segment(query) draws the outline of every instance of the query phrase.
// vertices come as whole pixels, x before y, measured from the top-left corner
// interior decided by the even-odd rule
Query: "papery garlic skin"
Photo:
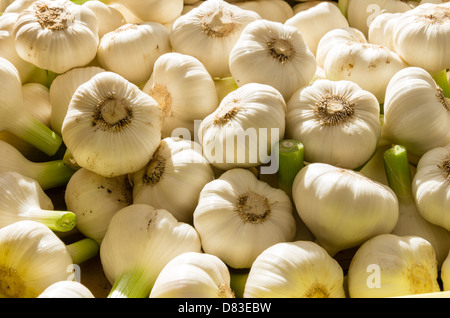
[[[164,119],[162,129],[162,137],[164,138],[172,136],[181,130],[187,129],[190,135],[189,139],[193,140],[197,132],[195,130],[195,120],[200,121],[215,110],[219,104],[218,97],[215,84],[213,79],[202,63],[194,57],[187,55],[174,52],[162,54],[155,62],[151,77],[142,90],[156,100],[162,109]]]
[[[0,298],[35,298],[49,286],[59,281],[68,280],[72,277],[74,268],[72,259],[63,242],[49,228],[42,224],[34,221],[25,220],[16,222],[0,229]]]
[[[312,163],[301,169],[294,180],[292,191],[293,201],[300,217],[316,238],[317,243],[326,249],[330,255],[334,256],[339,251],[357,246],[368,239],[379,234],[390,233],[395,226],[399,216],[398,200],[393,191],[386,185],[376,182],[353,170],[339,168],[332,165],[321,163]]]
[[[150,160],[144,168],[130,175],[130,179],[133,186],[133,203],[141,203],[148,204],[156,208],[162,208],[167,210],[173,214],[178,221],[192,224],[193,214],[197,205],[200,192],[206,184],[214,179],[214,173],[210,164],[203,155],[201,146],[197,143],[193,141],[170,137],[163,139]]]
[[[430,72],[437,72],[446,69],[450,66],[450,45],[447,40],[450,35],[450,3],[438,4],[425,3],[403,14],[396,19],[393,31],[393,43],[396,51],[409,65],[423,68]]]
[[[393,40],[393,30],[395,26],[395,18],[396,18],[402,15],[402,13],[392,13],[384,12],[377,16],[370,25],[368,32],[367,38],[369,43],[377,44],[385,47],[392,51],[395,51]]]
[[[54,283],[46,288],[37,298],[95,298],[93,294],[86,286],[79,282],[75,281],[71,281],[65,280],[67,281],[59,281]]]
[[[308,84],[314,76],[316,69],[316,64],[314,56],[306,44],[301,33],[296,27],[285,24],[260,19],[250,23],[244,28],[239,38],[230,53],[229,60],[229,67],[232,76],[240,87],[246,84],[253,83],[259,83],[269,85],[278,90],[283,96],[287,100],[295,90]]]
[[[150,294],[150,298],[234,298],[234,294],[230,287],[230,274],[228,268],[224,262],[214,255],[204,253],[192,252],[186,252],[175,257],[163,268],[157,278]]]
[[[382,128],[382,136],[393,143],[399,144],[404,146],[408,149],[408,153],[417,157],[422,156],[425,152],[434,148],[447,145],[450,141],[450,109],[448,100],[431,76],[428,72],[421,68],[415,67],[408,67],[396,73],[391,79],[386,89],[386,96],[384,106],[384,122]]]
[[[450,217],[447,212],[450,205],[450,144],[447,144],[446,146],[435,148],[428,151],[421,157],[417,165],[417,171],[413,179],[412,186],[413,195],[419,212],[429,222],[440,226],[450,231]]]
[[[227,77],[231,76],[228,63],[230,53],[245,26],[251,22],[261,18],[256,12],[245,10],[221,0],[209,0],[176,19],[172,27],[170,34],[170,40],[173,51],[184,54],[193,56],[202,62],[212,77]]]
[[[98,41],[98,24],[96,16],[91,10],[67,0],[38,0],[20,14],[14,26],[13,32],[15,37],[15,45],[18,55],[23,59],[43,69],[49,70],[56,73],[62,73],[72,68],[87,65],[96,56]],[[56,17],[49,21],[49,16]]]
[[[194,226],[201,237],[203,250],[207,253],[216,255],[228,265],[234,268],[249,268],[258,255],[266,248],[276,243],[290,241],[294,238],[296,230],[290,199],[285,192],[257,179],[253,173],[245,169],[238,168],[226,171],[217,179],[205,185],[200,194],[199,201],[194,214]]]
[[[162,209],[156,209],[146,204],[132,204],[116,213],[111,220],[107,231],[100,247],[100,257],[105,276],[112,285],[123,274],[134,270],[142,271],[139,284],[153,286],[155,280],[167,263],[176,256],[185,252],[201,252],[201,244],[199,236],[195,229],[190,225],[177,221],[169,211]]]
[[[285,130],[286,105],[281,93],[271,86],[257,83],[248,83],[231,92],[221,100],[218,108],[201,122],[198,132],[199,141],[202,145],[204,155],[214,167],[224,170],[239,167],[243,168],[256,167],[270,159],[271,151],[278,141],[284,136]]]
[[[285,22],[294,15],[292,7],[286,1],[276,0],[254,0],[252,1],[248,1],[236,2],[235,5],[243,9],[248,10],[254,11],[260,15],[262,19],[283,23]]]
[[[101,72],[77,88],[72,98],[61,130],[64,141],[77,164],[103,176],[110,177],[131,173],[144,167],[158,146],[161,139],[161,131],[162,117],[161,110],[155,100],[143,92],[136,86],[117,74],[110,72]]]
[[[71,177],[66,186],[64,194],[64,201],[68,209],[77,215],[77,229],[85,236],[93,239],[100,244],[108,228],[109,223],[112,217],[121,209],[133,203],[132,194],[132,188],[127,175],[123,175],[109,178],[101,176],[85,168],[80,168]]]
[[[299,29],[306,43],[313,54],[316,55],[318,43],[323,36],[328,32],[334,29],[340,29],[349,27],[348,21],[335,4],[325,1],[321,1],[320,3],[306,10],[297,13],[285,22],[285,24],[294,26]]]
[[[349,267],[348,276],[348,284],[349,296],[352,298],[380,298],[411,295],[423,293],[439,292],[440,288],[437,279],[438,275],[436,255],[433,248],[429,242],[422,238],[417,236],[399,236],[392,234],[384,234],[373,237],[362,244],[358,249],[353,257]]]
[[[89,9],[96,15],[98,23],[98,31],[99,39],[101,39],[104,34],[111,32],[123,25],[126,24],[126,20],[120,11],[111,6],[110,6],[103,2],[98,0],[89,0],[82,4]]]
[[[307,150],[304,157],[307,162],[322,162],[345,168],[354,169],[360,167],[371,157],[375,150],[381,133],[380,110],[376,97],[368,91],[364,90],[353,82],[344,80],[338,81],[333,81],[326,79],[318,79],[310,85],[295,92],[287,103],[286,132],[287,137],[301,141]]]
[[[151,75],[153,70],[154,64],[158,57],[171,51],[171,46],[169,40],[169,32],[162,24],[154,22],[147,22],[138,24],[126,24],[104,35],[100,40],[97,52],[97,59],[101,67],[109,71],[117,73],[136,85],[142,85],[147,82]]]
[[[343,269],[336,260],[331,257],[325,250],[314,242],[304,241],[296,241],[294,242],[288,242],[278,243],[264,250],[256,259],[252,265],[245,285],[244,298],[345,298]]]

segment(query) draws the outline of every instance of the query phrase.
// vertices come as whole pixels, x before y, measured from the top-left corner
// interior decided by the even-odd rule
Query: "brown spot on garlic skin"
[[[442,171],[444,178],[450,181],[450,155],[441,163],[443,164],[438,165],[438,168]]]
[[[235,104],[239,103],[239,100],[235,99],[234,98],[231,102],[219,108],[214,118],[213,124],[216,125],[224,126],[225,125],[235,117],[239,110],[239,106]]]
[[[142,180],[145,185],[147,185],[152,186],[157,184],[163,177],[165,169],[166,163],[166,158],[160,155],[159,152],[159,148],[158,148],[152,158],[146,166],[144,175],[142,176]]]
[[[314,112],[317,120],[319,121],[321,125],[330,126],[339,124],[344,123],[352,117],[354,113],[354,103],[351,103],[346,99],[342,96],[338,95],[325,95],[319,100],[315,104]]]
[[[217,38],[221,38],[226,37],[230,35],[236,31],[237,26],[232,12],[231,11],[219,9],[215,11],[209,12],[202,17],[201,21],[201,25],[204,33],[210,37]]]
[[[431,24],[441,24],[441,25],[449,22],[450,18],[450,9],[446,7],[438,6],[433,6],[435,7],[430,7],[430,9],[419,17],[419,19],[421,19],[426,22],[424,23]]]
[[[411,294],[427,293],[432,291],[432,279],[427,269],[424,265],[415,263],[410,266],[407,270],[406,274],[408,279],[410,283],[410,290]]]
[[[133,118],[132,109],[131,105],[125,99],[117,98],[113,93],[109,93],[105,98],[98,103],[96,107],[92,116],[92,126],[103,131],[111,131],[116,132],[120,131],[129,124],[130,124]]]
[[[158,104],[162,112],[163,118],[170,117],[171,113],[172,105],[172,97],[166,86],[156,83],[154,83],[147,94],[154,98],[155,100]]]
[[[260,195],[252,191],[250,191],[240,196],[236,205],[236,210],[238,214],[244,222],[256,224],[264,223],[263,222],[268,219],[268,218],[271,213],[270,205],[267,198]]]
[[[37,22],[44,28],[54,31],[67,29],[69,25],[73,23],[75,19],[71,13],[62,7],[50,7],[46,4],[37,1],[34,5],[34,11]]]
[[[282,64],[283,64],[291,60],[295,55],[295,50],[291,42],[285,39],[279,39],[275,38],[268,41],[267,42],[267,50],[270,56],[277,60]]]
[[[436,96],[438,97],[439,101],[444,107],[447,111],[450,111],[450,107],[448,103],[447,99],[444,94],[442,89],[438,86],[437,88],[437,92]]]
[[[22,279],[18,274],[16,270],[11,268],[4,265],[0,265],[0,298],[34,298],[38,296],[38,294],[27,287],[24,283]]]
[[[325,286],[316,282],[308,289],[303,297],[306,298],[328,298],[331,296]]]

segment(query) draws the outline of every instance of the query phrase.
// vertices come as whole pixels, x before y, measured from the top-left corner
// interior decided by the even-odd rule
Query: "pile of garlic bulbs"
[[[323,1],[289,0],[0,0],[0,206],[0,298],[338,298],[439,296],[450,290],[450,1],[347,0]]]

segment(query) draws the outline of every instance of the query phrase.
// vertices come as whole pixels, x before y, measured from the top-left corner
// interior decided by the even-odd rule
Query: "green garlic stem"
[[[32,145],[46,154],[50,156],[54,155],[58,150],[62,144],[62,137],[53,131],[47,126],[35,118],[30,115],[28,115],[20,119],[11,124],[8,131]]]
[[[245,286],[249,273],[249,269],[239,269],[229,268],[230,276],[230,287],[234,293],[236,298],[243,298],[244,296]]]
[[[68,251],[72,258],[74,264],[81,264],[86,261],[94,257],[98,254],[99,250],[99,246],[97,242],[90,238],[85,238],[70,244],[67,244],[66,247]]]
[[[50,88],[51,84],[58,74],[55,73],[48,70],[43,69],[36,67],[35,68],[27,82],[36,83],[42,84],[48,88]]]
[[[346,19],[348,16],[348,8],[349,0],[338,0],[338,8],[339,8],[341,12],[344,16]]]
[[[66,232],[71,230],[75,227],[76,223],[76,216],[73,212],[67,211],[48,210],[40,209],[35,209],[37,210],[29,211],[30,213],[26,214],[25,218],[39,222],[45,225],[54,231],[61,232]]]
[[[408,157],[407,151],[405,147],[400,145],[395,145],[390,148],[384,152],[383,156],[383,160],[387,179],[389,187],[393,190],[399,200],[406,203],[413,201],[412,188],[412,179]]]
[[[444,70],[437,72],[431,73],[431,75],[435,81],[437,85],[441,88],[445,97],[450,98],[450,89],[447,74],[447,72],[444,68]]]
[[[69,149],[66,149],[62,160],[65,165],[69,168],[76,171],[76,170],[80,169],[80,167],[77,163]]]
[[[109,293],[107,298],[145,298],[149,297],[153,284],[149,284],[147,280],[142,278],[144,275],[144,270],[139,270],[135,269],[124,273],[116,280]]]
[[[54,188],[67,185],[68,182],[75,171],[69,167],[64,164],[63,160],[53,160],[46,162],[34,162],[33,165],[34,166],[32,179],[33,178],[39,183],[43,190]]]
[[[290,139],[286,139],[279,142],[277,149],[279,157],[279,167],[277,175],[278,187],[286,192],[290,197],[292,194],[292,185],[295,178],[298,172],[303,168],[304,164],[304,147],[302,143],[296,140]]]

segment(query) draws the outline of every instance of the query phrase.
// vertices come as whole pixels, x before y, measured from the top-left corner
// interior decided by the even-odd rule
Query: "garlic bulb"
[[[160,56],[155,62],[152,75],[142,90],[156,100],[161,108],[164,116],[162,131],[163,138],[172,136],[179,129],[188,129],[192,140],[197,131],[194,130],[195,120],[201,120],[211,113],[217,108],[219,103],[214,80],[200,61],[194,57],[187,55],[174,52],[170,52]]]
[[[229,56],[232,49],[245,26],[251,22],[261,18],[257,13],[249,10],[245,10],[221,0],[209,0],[176,19],[170,32],[170,40],[173,51],[184,54],[193,56],[202,62],[212,77],[227,77],[231,76],[229,68]]]
[[[230,73],[240,87],[249,83],[259,83],[269,85],[277,89],[282,95],[287,100],[295,90],[308,84],[314,76],[316,69],[316,64],[314,56],[306,44],[301,33],[296,27],[285,24],[260,19],[250,23],[245,27],[236,43],[230,53],[229,60]]]
[[[417,236],[399,236],[392,234],[382,234],[369,239],[360,246],[354,255],[351,261],[348,272],[348,284],[349,296],[352,298],[381,298],[436,292],[440,291],[437,279],[438,274],[436,257],[432,246],[429,242],[422,238]]]
[[[36,298],[95,298],[91,291],[87,287],[81,283],[76,281],[62,280],[64,281],[59,281],[54,283],[49,286],[42,292]]]
[[[293,201],[300,217],[316,238],[316,242],[327,250],[331,256],[342,250],[358,246],[369,238],[379,234],[390,233],[395,226],[399,216],[398,201],[393,191],[387,186],[372,180],[357,172],[349,169],[344,169],[323,163],[311,163],[300,170],[294,181],[292,189]]]
[[[245,285],[244,298],[345,298],[344,285],[344,277],[343,270],[336,260],[331,257],[325,250],[314,242],[301,241],[278,243],[269,247],[258,256],[252,265]]]
[[[285,22],[285,24],[297,27],[301,33],[307,45],[314,55],[316,55],[317,47],[320,40],[326,33],[334,29],[340,29],[349,27],[348,21],[335,4],[325,1],[321,1],[320,3],[306,10],[297,13]]]
[[[381,133],[380,108],[376,98],[373,94],[361,88],[353,82],[344,80],[336,81],[325,79],[319,79],[310,85],[295,92],[287,104],[286,127],[286,134],[288,138],[299,140],[305,147],[305,161],[327,163],[344,168],[355,169],[361,166],[371,157],[375,150]]]
[[[245,169],[237,168],[226,171],[217,179],[208,183],[201,191],[198,204],[195,210],[193,218],[194,226],[198,232],[202,241],[203,250],[207,253],[216,255],[228,265],[234,268],[250,268],[252,263],[263,250],[276,243],[291,241],[294,237],[296,231],[291,202],[288,196],[285,192],[257,179],[253,173]]]
[[[64,244],[49,228],[42,224],[37,222],[26,220],[18,221],[0,229],[0,297],[5,298],[33,298],[37,297],[48,287],[56,282],[70,279],[73,269],[73,261]]]
[[[450,231],[450,217],[447,212],[450,205],[450,143],[443,147],[434,148],[425,153],[420,159],[417,165],[417,171],[412,182],[412,191],[418,209],[422,216],[429,222],[440,226]]]
[[[100,40],[104,34],[105,34],[115,30],[126,23],[125,19],[121,12],[115,8],[101,1],[97,0],[88,0],[81,5],[86,7],[92,11],[96,15],[98,23],[98,34]]]
[[[50,124],[52,129],[57,133],[61,134],[61,128],[73,95],[78,87],[90,79],[97,74],[105,71],[104,69],[96,66],[88,66],[84,67],[74,68],[63,74],[57,76],[53,81],[49,89],[51,109]]]
[[[112,1],[122,5],[138,18],[143,21],[150,21],[163,24],[168,23],[173,21],[179,17],[182,11],[183,7],[183,0],[148,0],[144,1],[140,0],[118,0]]]
[[[330,0],[332,1],[320,0],[311,0],[307,1],[295,1],[292,8],[293,8],[294,14],[294,15],[298,13],[309,9],[321,3],[326,2],[330,3],[337,6],[337,2]]]
[[[15,46],[15,39],[13,33],[14,25],[19,15],[18,13],[5,13],[0,16],[0,57],[4,58],[11,62],[15,66],[19,73],[20,78],[22,83],[26,83],[32,76],[36,68],[34,65],[22,59],[17,53]]]
[[[104,35],[100,40],[97,52],[97,59],[101,67],[109,71],[117,73],[136,85],[141,85],[148,81],[153,70],[154,64],[157,58],[163,54],[171,51],[171,47],[169,39],[169,32],[162,24],[154,22],[147,22],[138,24],[126,24]]]
[[[156,209],[146,204],[133,204],[122,209],[113,216],[100,248],[100,258],[105,275],[113,287],[110,292],[109,298],[127,297],[132,298],[148,297],[158,275],[171,259],[180,254],[187,252],[201,252],[201,244],[199,236],[195,229],[190,225],[177,221],[169,211],[162,209]]]
[[[155,282],[150,294],[150,298],[234,298],[234,294],[230,287],[230,274],[228,268],[224,262],[214,255],[204,253],[192,252],[186,252],[175,257],[162,269]]]
[[[193,141],[176,138],[168,137],[162,140],[159,146],[146,166],[138,171],[131,174],[130,177],[133,187],[133,203],[143,203],[148,204],[156,208],[162,208],[167,210],[172,213],[177,220],[186,223],[192,223],[193,215],[195,209],[197,205],[200,192],[205,185],[214,179],[214,173],[209,163],[202,154],[202,149],[200,145]],[[174,193],[179,194],[174,197]]]
[[[35,2],[38,0],[14,0],[13,2],[9,4],[5,10],[5,13],[20,13],[27,9],[29,7]]]
[[[421,68],[415,67],[408,67],[398,72],[393,76],[388,85],[386,91],[386,96],[384,104],[384,122],[382,128],[382,135],[384,139],[393,143],[405,146],[408,150],[408,154],[420,157],[427,151],[440,146],[444,146],[450,142],[450,110],[449,103],[446,97],[428,72]]]
[[[393,75],[408,66],[402,58],[395,52],[390,50],[383,46],[369,43],[362,43],[359,41],[344,43],[337,45],[328,51],[323,66],[326,77],[331,80],[349,80],[354,82],[364,89],[374,94],[377,98],[380,104],[384,103],[386,88]]]
[[[85,168],[81,168],[74,173],[66,185],[64,196],[64,201],[68,210],[72,211],[77,217],[76,228],[85,236],[93,239],[100,244],[108,228],[109,223],[111,219],[119,210],[133,203],[132,196],[132,188],[127,176],[123,175],[109,178],[101,176]]]
[[[253,11],[259,14],[262,19],[283,23],[293,16],[293,9],[288,2],[280,0],[253,0],[249,1],[241,1],[234,4],[242,9],[249,10]]]
[[[368,36],[368,29],[374,18],[383,12],[397,13],[398,12],[405,12],[411,10],[413,7],[405,1],[391,0],[348,0],[347,13],[347,17],[350,26],[359,29],[366,36]]]
[[[370,25],[368,32],[367,38],[369,43],[377,44],[385,47],[392,51],[395,51],[393,40],[393,29],[395,25],[396,18],[402,15],[402,13],[394,13],[384,12],[377,16]]]
[[[57,73],[63,73],[72,68],[86,65],[95,58],[98,42],[98,23],[95,14],[84,6],[77,5],[68,0],[39,0],[34,2],[20,14],[14,26],[15,45],[18,55],[23,59],[41,68]]]
[[[204,155],[214,167],[224,170],[237,167],[256,167],[268,161],[272,155],[271,151],[278,141],[283,138],[285,130],[286,104],[281,94],[272,86],[256,83],[248,83],[231,92],[223,98],[217,109],[202,121],[198,129],[199,141],[202,145]]]
[[[134,172],[144,167],[160,143],[161,137],[161,110],[155,100],[143,92],[136,86],[117,74],[110,72],[101,72],[77,88],[71,100],[62,128],[62,136],[67,147],[78,165],[107,177],[111,177]]]

